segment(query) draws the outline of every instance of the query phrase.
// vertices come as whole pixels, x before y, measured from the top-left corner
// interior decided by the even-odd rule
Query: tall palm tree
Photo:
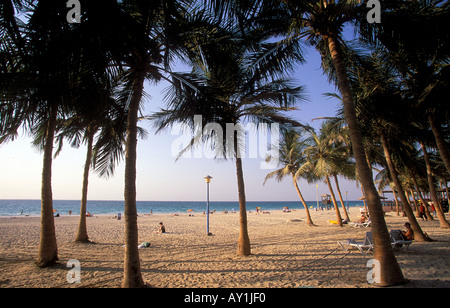
[[[387,164],[397,192],[403,205],[405,211],[415,235],[415,240],[420,241],[429,241],[430,239],[423,232],[419,224],[418,223],[404,190],[396,170],[396,167],[393,162],[389,144],[388,143],[385,133],[382,133],[381,138],[382,147],[383,147]]]
[[[366,159],[366,155],[355,109],[355,105],[349,82],[345,56],[343,52],[343,43],[342,34],[344,26],[350,22],[366,21],[367,8],[365,2],[356,0],[338,1],[333,0],[301,1],[288,0],[284,1],[264,1],[261,11],[261,23],[274,26],[274,33],[286,35],[291,38],[300,37],[311,43],[318,48],[323,56],[323,65],[330,63],[335,73],[336,81],[343,98],[345,119],[349,128],[349,132],[359,178],[364,190],[371,218],[375,250],[375,258],[380,261],[381,275],[379,285],[395,285],[404,283],[405,279],[397,262],[390,243],[390,238],[384,217],[379,196],[374,184],[371,171]]]
[[[80,99],[93,102],[98,101],[103,103],[97,104],[97,108],[80,109],[66,120],[59,124],[56,140],[58,145],[55,156],[61,151],[64,140],[66,139],[70,142],[72,147],[78,148],[84,142],[87,147],[86,158],[84,168],[80,212],[80,218],[75,242],[89,242],[86,221],[88,182],[91,166],[100,177],[108,177],[113,176],[116,164],[124,157],[124,151],[123,146],[125,142],[126,120],[126,102],[121,99],[121,91],[125,91],[120,86],[120,76],[105,76],[105,80],[82,80],[87,85],[83,88],[85,92],[79,95]],[[145,137],[146,133],[145,130],[139,128],[141,136]],[[91,107],[96,105],[87,103]],[[77,104],[79,107],[83,104]]]
[[[104,52],[100,33],[93,26],[99,19],[91,5],[85,5],[85,16],[89,20],[82,26],[75,26],[68,23],[66,19],[67,8],[64,2],[55,4],[48,1],[28,1],[30,16],[26,21],[26,30],[22,42],[16,44],[19,57],[12,62],[8,62],[10,68],[5,71],[9,83],[2,85],[2,101],[6,101],[6,105],[14,108],[8,110],[7,117],[2,117],[2,125],[7,124],[8,129],[4,130],[6,126],[2,126],[3,140],[10,139],[21,125],[31,134],[44,153],[41,198],[41,236],[37,264],[43,267],[54,264],[58,260],[56,239],[53,215],[51,180],[52,159],[55,135],[59,122],[64,120],[67,116],[79,112],[80,108],[89,109],[101,109],[104,105],[102,101],[86,99],[86,89],[93,89],[86,80],[99,80],[104,75],[108,66],[110,53]]]
[[[14,59],[6,59],[6,65],[10,67],[4,72],[9,83],[2,84],[2,102],[14,107],[14,111],[6,114],[6,123],[8,128],[2,132],[7,134],[1,139],[5,140],[14,136],[15,132],[21,125],[32,135],[43,141],[43,164],[41,194],[41,231],[38,255],[36,262],[38,266],[44,267],[54,264],[58,259],[57,247],[53,214],[52,187],[51,183],[53,142],[58,118],[64,116],[71,107],[71,93],[78,77],[80,47],[72,29],[61,12],[66,11],[64,7],[41,1],[31,6],[32,11],[26,25],[26,30],[21,35],[16,33],[15,42],[16,52],[11,54],[18,57]]]
[[[192,68],[192,73],[174,74],[173,82],[167,96],[168,108],[161,111],[152,116],[159,131],[178,122],[186,125],[194,131],[196,129],[194,121],[195,115],[202,115],[201,132],[208,123],[217,123],[223,129],[231,124],[238,127],[248,121],[256,124],[263,123],[278,123],[281,127],[285,124],[299,124],[282,113],[291,110],[300,97],[302,91],[301,87],[292,87],[290,83],[283,79],[270,79],[273,72],[273,65],[260,65],[270,56],[270,52],[277,43],[257,44],[258,34],[250,35],[241,28],[237,29],[229,25],[225,27],[213,26],[206,37],[201,34],[188,46]],[[215,149],[218,158],[231,158],[235,160],[238,187],[238,194],[240,210],[240,228],[237,255],[247,255],[251,253],[250,240],[248,234],[244,178],[241,159],[243,152],[240,146],[244,141],[243,131],[239,129],[222,136],[220,132],[203,134],[203,138],[194,137],[191,144],[208,140],[212,140],[211,144]],[[243,30],[247,37],[242,37]]]
[[[358,66],[354,68],[354,73],[352,85],[356,98],[358,114],[361,126],[373,136],[374,140],[379,140],[384,153],[384,157],[390,173],[390,177],[395,185],[397,193],[402,201],[403,206],[412,228],[415,234],[416,240],[421,241],[430,240],[425,235],[417,221],[404,190],[397,171],[399,166],[394,161],[394,153],[398,158],[409,157],[413,152],[410,145],[412,142],[412,134],[408,132],[410,124],[405,116],[401,118],[398,116],[408,103],[401,94],[400,87],[396,80],[396,76],[391,68],[384,64],[378,54],[373,54],[372,56],[361,58]],[[403,161],[401,165],[406,165]]]
[[[278,156],[275,160],[272,156],[267,156],[266,161],[276,160],[282,168],[271,172],[265,177],[264,184],[265,184],[267,180],[274,177],[280,182],[285,176],[291,176],[297,192],[305,209],[306,213],[307,224],[310,226],[314,226],[308,207],[298,185],[298,178],[294,175],[305,162],[305,157],[303,153],[304,149],[308,145],[300,140],[301,136],[297,130],[292,129],[284,131],[279,150]]]
[[[128,107],[125,149],[125,182],[124,195],[125,207],[124,211],[125,221],[125,251],[123,287],[142,287],[144,283],[141,275],[138,247],[138,234],[136,200],[136,164],[137,154],[138,116],[144,92],[144,83],[148,81],[157,82],[162,78],[161,69],[167,68],[172,57],[171,52],[175,46],[174,38],[182,35],[183,29],[178,26],[186,13],[184,9],[190,1],[182,0],[173,1],[165,0],[150,1],[140,0],[124,0],[105,7],[108,12],[98,12],[107,15],[105,22],[107,30],[115,34],[109,38],[109,45],[114,58],[125,71],[127,79],[126,88],[128,92],[127,103]],[[115,42],[123,42],[119,45]]]

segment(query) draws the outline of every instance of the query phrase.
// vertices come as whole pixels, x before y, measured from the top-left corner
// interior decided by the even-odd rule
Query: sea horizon
[[[136,201],[138,214],[175,214],[186,213],[189,209],[193,215],[206,211],[207,202],[203,201]],[[40,216],[40,199],[0,199],[0,216]],[[94,215],[113,215],[124,212],[124,200],[87,200],[87,211]],[[262,211],[282,210],[286,207],[292,210],[296,210],[305,209],[300,201],[246,201],[247,211],[256,211],[257,206]],[[70,210],[72,215],[79,215],[80,211],[80,200],[75,200],[53,199],[53,210],[61,215],[69,215]],[[222,212],[226,211],[231,212],[239,210],[239,201],[210,201],[210,211]],[[348,206],[351,207],[363,206],[363,201],[348,200]],[[307,206],[313,210],[317,205],[317,200],[312,201],[306,201]],[[338,206],[341,206],[338,200]],[[347,204],[345,200],[343,204]]]

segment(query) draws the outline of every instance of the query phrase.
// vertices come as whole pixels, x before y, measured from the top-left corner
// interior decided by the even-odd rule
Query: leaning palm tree
[[[335,80],[342,95],[344,108],[345,119],[348,125],[352,148],[360,181],[364,189],[372,223],[375,252],[375,257],[380,263],[380,280],[378,284],[384,286],[402,284],[405,280],[391,247],[389,234],[384,217],[379,196],[375,187],[371,171],[366,159],[366,155],[355,109],[355,104],[348,77],[346,57],[344,51],[344,41],[342,37],[344,26],[350,23],[366,23],[367,10],[365,1],[355,0],[332,0],[300,1],[292,0],[280,1],[275,0],[271,1],[261,1],[264,7],[260,10],[261,24],[272,25],[277,34],[286,36],[293,39],[302,38],[314,45],[321,52],[323,67],[329,67],[334,72]]]
[[[341,117],[336,117],[327,120],[324,124],[322,134],[325,134],[330,148],[340,149],[341,160],[338,164],[334,164],[335,169],[330,171],[332,176],[333,176],[336,187],[341,205],[346,221],[350,223],[350,218],[344,203],[339,183],[338,176],[339,175],[349,178],[354,179],[356,175],[355,172],[355,166],[353,160],[351,160],[351,152],[350,137],[348,133],[348,128]]]
[[[299,124],[286,116],[284,112],[291,110],[299,99],[302,91],[302,87],[294,87],[286,80],[269,78],[273,71],[273,67],[260,65],[266,60],[276,43],[258,44],[257,35],[242,37],[243,27],[236,31],[234,27],[213,27],[206,37],[201,34],[188,46],[192,68],[192,73],[184,73],[174,74],[173,82],[167,93],[166,100],[169,107],[151,116],[158,131],[177,123],[183,123],[195,131],[204,131],[203,136],[194,136],[190,146],[203,141],[210,140],[218,158],[231,158],[235,160],[238,188],[238,194],[240,210],[240,228],[237,255],[250,255],[251,249],[247,226],[246,202],[242,162],[243,150],[241,146],[245,140],[242,128],[246,121],[257,124],[262,123],[277,123],[282,127],[286,124]],[[222,131],[209,131],[206,125],[216,123],[224,130],[229,127],[234,127],[233,131],[226,131],[224,136]],[[198,124],[193,120],[196,115],[202,115],[202,122]]]
[[[370,41],[383,46],[386,53],[384,58],[394,65],[400,74],[403,81],[403,87],[414,100],[413,106],[421,111],[416,115],[426,121],[432,132],[441,157],[450,174],[450,151],[445,139],[445,127],[449,117],[447,99],[450,76],[450,66],[448,62],[450,55],[450,35],[448,30],[450,17],[450,6],[444,1],[428,1],[416,0],[414,1],[392,1],[394,6],[383,14],[383,21],[381,25],[372,28],[376,35],[368,36]],[[389,6],[389,3],[383,3],[383,6]]]
[[[370,130],[370,134],[375,140],[379,140],[385,156],[382,159],[386,164],[390,173],[390,177],[395,185],[397,193],[401,200],[406,214],[413,230],[417,241],[424,241],[428,240],[417,221],[400,180],[398,172],[399,166],[405,165],[404,160],[411,155],[412,134],[407,130],[411,130],[411,126],[406,117],[397,116],[404,110],[408,103],[401,95],[395,73],[390,66],[385,65],[378,54],[373,54],[371,57],[361,58],[360,63],[357,67],[353,68],[353,78],[352,87],[355,94],[360,125],[366,132]]]
[[[309,171],[310,172],[309,179],[320,180],[324,179],[329,189],[336,212],[336,221],[339,226],[343,226],[342,218],[338,207],[333,189],[331,185],[330,176],[333,176],[335,172],[339,167],[339,165],[348,163],[348,159],[345,154],[347,148],[342,146],[336,147],[330,142],[326,132],[328,124],[324,122],[321,128],[320,134],[316,134],[313,130],[309,130],[309,136],[305,142],[309,145],[304,149],[303,153],[306,157],[306,162],[302,165],[301,165],[296,173],[296,176]]]
[[[370,167],[367,162],[361,133],[356,115],[354,102],[347,74],[346,59],[343,50],[343,42],[342,34],[344,26],[351,22],[356,23],[367,23],[366,16],[368,12],[365,1],[357,0],[322,0],[308,1],[286,0],[248,0],[243,2],[235,0],[211,1],[218,12],[230,11],[229,15],[238,17],[242,21],[240,11],[250,8],[250,10],[257,13],[253,21],[262,26],[276,36],[284,36],[288,40],[304,39],[318,49],[323,57],[323,66],[331,68],[335,75],[335,79],[343,98],[345,118],[349,128],[350,137],[359,177],[365,192],[371,218],[375,250],[375,257],[380,263],[380,279],[378,284],[384,286],[403,284],[405,280],[391,247],[389,233],[385,222],[380,199],[374,184]]]
[[[443,211],[439,200],[437,196],[436,188],[434,182],[434,175],[432,169],[430,160],[430,156],[424,142],[420,142],[423,153],[424,160],[426,165],[428,183],[429,185],[429,189],[440,223],[441,228],[445,228],[446,229],[450,228],[450,223],[445,219],[445,215]]]
[[[314,226],[308,207],[298,185],[298,179],[295,175],[299,168],[304,164],[306,159],[303,153],[307,143],[302,142],[300,133],[296,130],[292,129],[290,130],[286,130],[283,134],[277,157],[269,156],[265,159],[268,162],[275,160],[281,168],[267,174],[263,184],[265,184],[268,179],[275,177],[280,182],[285,176],[291,176],[293,180],[293,183],[304,207],[306,212],[307,224],[310,226]]]
[[[420,241],[428,241],[431,239],[425,235],[417,221],[407,197],[404,190],[401,182],[397,173],[392,157],[389,144],[384,131],[381,136],[381,141],[383,149],[384,149],[385,157],[389,170],[398,194],[402,202],[405,211],[415,235],[415,240]]]

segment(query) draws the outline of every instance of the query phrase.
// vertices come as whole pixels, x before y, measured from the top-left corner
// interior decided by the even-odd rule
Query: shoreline
[[[201,213],[206,210],[206,202],[172,201],[166,201],[162,202],[137,202],[137,212],[140,214],[149,214],[153,211],[153,214],[181,214],[186,213],[188,209],[193,209],[195,213]],[[27,215],[32,216],[40,216],[41,209],[40,200],[31,200],[17,201],[0,200],[0,217],[23,216]],[[117,213],[124,213],[124,206],[123,201],[88,201],[87,207],[87,211],[95,215],[117,215]],[[281,210],[285,207],[295,210],[304,210],[300,201],[291,202],[253,201],[247,201],[247,211],[256,211],[257,206],[264,211],[270,211]],[[61,201],[54,200],[53,207],[55,214],[66,215],[71,211],[73,215],[79,215],[80,209],[80,205],[79,201],[59,200]],[[210,201],[210,211],[216,210],[218,213],[227,210],[231,213],[233,209],[237,212],[239,208],[239,202],[226,202]],[[349,201],[349,208],[362,206],[362,203],[358,201]],[[310,200],[307,204],[308,208],[315,207],[318,202]]]
[[[185,216],[192,217],[199,216],[206,216],[206,210],[205,213],[199,212],[194,212],[189,216],[189,213],[183,212],[171,212],[163,213],[159,212],[150,214],[151,213],[138,213],[138,217],[153,216],[159,215],[162,216]],[[291,212],[284,212],[280,209],[270,209],[256,215],[286,214],[298,212],[305,212],[304,208],[299,209],[290,209]],[[32,214],[28,215],[24,214],[25,215],[0,215],[0,219],[5,218],[28,218],[41,217],[41,214]],[[116,216],[117,215],[116,211],[111,213],[107,213],[93,214],[93,216],[87,216],[87,218],[104,217]],[[238,209],[234,212],[228,211],[228,213],[223,213],[225,212],[221,210],[209,214],[212,215],[232,215],[239,214]],[[67,214],[62,214],[58,217],[53,218],[64,218],[75,217],[79,218],[79,214],[75,213],[71,215]],[[316,211],[310,210],[310,212],[325,213],[330,212],[331,214],[335,214],[334,208],[331,210]],[[247,210],[247,214],[256,214],[256,210]],[[355,206],[351,206],[349,207],[355,209],[360,207]],[[122,211],[122,220],[125,214]],[[340,208],[341,212],[343,210]]]
[[[191,213],[191,216],[189,216],[189,213],[183,212],[174,212],[170,213],[145,213],[139,214],[138,212],[138,217],[159,216],[182,216],[193,217],[199,216],[206,217],[206,213],[199,213],[197,212]],[[42,215],[32,214],[30,215],[14,215],[12,216],[0,215],[0,219],[7,218],[40,218]],[[114,219],[116,219],[111,216],[116,216],[118,213],[102,213],[98,214],[94,214],[93,216],[86,216],[87,219],[99,217],[104,217]],[[210,213],[210,215],[229,215],[235,215],[240,213],[238,211],[234,212],[229,211],[227,214],[222,211],[217,211],[214,213]],[[261,213],[257,215],[270,215],[273,213],[278,213],[289,214],[289,212],[285,213],[281,210],[269,210],[270,213]],[[71,214],[73,215],[65,214],[53,218],[69,218],[74,217],[79,218],[79,214]],[[304,211],[304,209],[291,209],[291,212]],[[247,214],[255,214],[256,211],[247,210]],[[122,220],[124,216],[122,212]]]

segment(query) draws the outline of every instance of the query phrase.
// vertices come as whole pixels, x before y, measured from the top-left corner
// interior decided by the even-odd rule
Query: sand
[[[162,215],[140,216],[138,220],[139,228],[139,242],[151,242],[151,247],[139,250],[143,279],[149,286],[159,288],[221,288],[248,287],[252,288],[347,287],[369,288],[374,286],[367,282],[366,276],[369,269],[366,265],[372,254],[365,255],[356,250],[346,251],[340,248],[336,242],[352,238],[362,240],[367,229],[345,226],[341,228],[326,221],[335,219],[334,211],[312,212],[312,217],[317,226],[309,228],[304,221],[305,215],[303,209],[287,213],[277,211],[258,215],[254,212],[248,214],[249,232],[253,255],[245,257],[236,256],[239,222],[238,213],[216,213],[210,216],[210,236],[206,236],[206,216],[195,212],[193,218],[184,213],[178,216]],[[124,221],[113,220],[110,216],[87,217],[89,237],[95,244],[78,244],[73,242],[77,230],[78,216],[63,216],[55,219],[60,264],[43,270],[34,265],[39,245],[40,217],[0,217],[0,287],[58,287],[67,288],[90,287],[100,288],[120,287],[123,274],[124,243],[123,239]],[[425,243],[413,243],[407,251],[401,250],[395,252],[405,277],[411,282],[401,287],[450,287],[450,230],[440,229],[438,220],[420,222],[422,228],[437,242]],[[81,283],[67,283],[67,262],[72,259],[79,260],[81,267]],[[397,216],[393,213],[388,213],[386,219],[389,229],[401,229],[406,218]],[[160,220],[164,223],[168,232],[164,234],[154,234]],[[352,209],[351,217],[354,222],[359,215],[358,209]]]

